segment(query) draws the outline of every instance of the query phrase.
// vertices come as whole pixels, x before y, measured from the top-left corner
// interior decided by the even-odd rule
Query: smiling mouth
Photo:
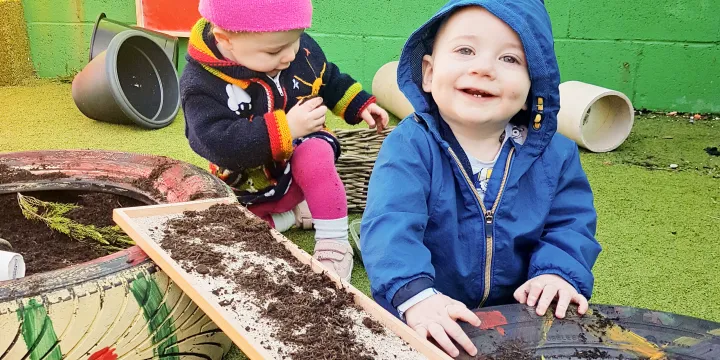
[[[477,89],[473,89],[467,88],[469,89],[461,89],[463,92],[471,96],[478,98],[487,98],[493,97],[497,96],[493,94],[482,90]]]

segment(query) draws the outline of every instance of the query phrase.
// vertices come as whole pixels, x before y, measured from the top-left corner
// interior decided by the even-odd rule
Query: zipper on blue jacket
[[[473,182],[463,167],[459,159],[451,147],[448,147],[448,151],[456,162],[459,168],[475,196],[485,220],[486,251],[484,271],[483,297],[478,307],[482,307],[489,297],[492,268],[493,251],[494,247],[493,240],[494,216],[503,194],[506,185],[513,156],[515,150],[514,147],[511,148],[507,158],[501,183],[498,194],[491,209],[487,210]]]

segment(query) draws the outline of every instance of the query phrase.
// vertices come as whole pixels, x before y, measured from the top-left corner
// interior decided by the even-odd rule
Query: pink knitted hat
[[[250,32],[275,32],[310,28],[312,20],[312,7],[311,0],[200,0],[199,9],[200,14],[212,24],[229,31]]]

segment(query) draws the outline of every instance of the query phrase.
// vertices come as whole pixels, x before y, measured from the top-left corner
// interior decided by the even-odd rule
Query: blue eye
[[[516,58],[512,56],[507,55],[501,57],[501,60],[508,63],[519,63],[520,61]]]
[[[455,51],[463,55],[467,55],[469,56],[474,54],[474,52],[471,48],[465,47],[458,49]]]

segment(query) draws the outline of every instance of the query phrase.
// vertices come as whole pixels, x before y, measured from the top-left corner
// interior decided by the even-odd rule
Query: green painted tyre
[[[0,282],[0,359],[84,359],[99,360],[160,358],[165,359],[196,358],[203,359],[221,359],[230,348],[231,341],[137,246],[85,263],[12,281]],[[0,193],[52,190],[75,190],[109,192],[134,198],[149,204],[185,201],[232,196],[232,191],[219,180],[193,165],[162,157],[103,151],[39,151],[0,154],[0,163],[14,169],[29,170],[36,178],[0,185]],[[60,171],[67,177],[55,178],[42,175]]]

